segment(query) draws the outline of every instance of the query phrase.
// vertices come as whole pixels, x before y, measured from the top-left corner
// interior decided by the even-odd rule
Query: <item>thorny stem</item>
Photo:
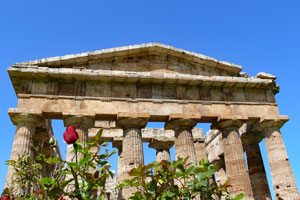
[[[74,177],[75,185],[76,190],[78,191],[80,190],[78,180],[77,175],[74,170],[73,167],[70,167],[73,177]],[[75,156],[76,164],[78,164],[77,151],[77,144],[73,144],[73,145],[75,152]],[[83,199],[80,193],[75,196],[79,199],[77,200],[83,200]]]

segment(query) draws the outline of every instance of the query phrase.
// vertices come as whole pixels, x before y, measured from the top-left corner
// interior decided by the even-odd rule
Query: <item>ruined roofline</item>
[[[15,84],[15,77],[44,78],[44,77],[53,78],[58,78],[64,80],[76,80],[77,78],[81,80],[99,81],[101,80],[105,81],[122,80],[126,82],[166,82],[174,84],[207,85],[223,85],[227,87],[232,87],[234,86],[239,87],[262,88],[273,87],[274,83],[273,79],[262,77],[241,77],[219,76],[188,75],[175,73],[177,74],[161,72],[135,72],[111,70],[88,70],[82,71],[77,69],[69,68],[64,68],[54,69],[47,67],[40,67],[32,65],[28,65],[27,67],[21,66],[16,66],[8,68],[8,72],[12,79],[13,84]]]
[[[52,57],[39,59],[32,61],[17,63],[14,65],[31,65],[55,67],[60,67],[66,64],[74,62],[78,65],[86,63],[90,61],[119,57],[130,56],[142,53],[155,53],[153,52],[164,54],[176,56],[186,60],[198,63],[205,64],[208,66],[213,67],[224,70],[230,72],[234,74],[238,74],[242,70],[242,66],[234,64],[224,61],[219,61],[211,57],[177,48],[167,45],[159,43],[147,43],[143,44],[139,44],[106,49],[94,51],[87,52],[78,54],[71,54],[69,55]]]

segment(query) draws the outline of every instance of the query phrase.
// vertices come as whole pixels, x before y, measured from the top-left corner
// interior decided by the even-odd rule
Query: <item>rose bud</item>
[[[79,137],[77,132],[76,131],[76,127],[74,126],[68,126],[66,129],[66,130],[63,135],[64,139],[67,144],[73,144],[77,142],[75,141],[77,141]]]

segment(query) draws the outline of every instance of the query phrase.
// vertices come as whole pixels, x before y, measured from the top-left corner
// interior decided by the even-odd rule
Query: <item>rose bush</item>
[[[109,176],[113,176],[112,172],[106,168],[107,160],[114,152],[110,153],[106,150],[103,154],[99,154],[100,150],[107,145],[100,140],[102,130],[85,145],[81,145],[75,126],[67,127],[63,135],[64,139],[67,144],[73,145],[74,149],[74,155],[76,158],[74,162],[68,162],[63,160],[58,157],[47,157],[43,153],[43,146],[32,146],[35,150],[35,159],[31,159],[30,157],[22,156],[16,161],[12,160],[6,163],[14,167],[15,173],[12,179],[12,187],[4,189],[0,200],[11,199],[21,200],[26,199],[45,200],[64,200],[68,199],[87,200],[102,200],[106,198],[105,187],[106,181]],[[175,160],[172,163],[165,161],[159,163],[155,162],[148,165],[141,165],[137,168],[132,169],[129,173],[132,178],[122,182],[116,189],[128,186],[136,187],[137,191],[129,198],[139,200],[188,200],[200,198],[204,200],[231,199],[227,191],[230,186],[227,181],[224,185],[217,185],[213,178],[217,166],[209,164],[207,160],[202,160],[196,165],[187,164],[188,158]],[[53,149],[56,145],[53,140],[48,142]],[[242,193],[233,199],[236,200],[243,198]],[[97,147],[97,151],[93,153],[89,149]]]
[[[27,156],[20,156],[18,160],[11,160],[6,162],[16,170],[11,181],[12,185],[8,188],[5,188],[0,199],[12,199],[21,200],[25,199],[44,200],[66,200],[66,198],[70,199],[85,200],[101,200],[106,197],[105,188],[105,184],[108,177],[112,177],[113,174],[106,166],[108,158],[116,152],[109,153],[106,149],[104,153],[99,153],[106,145],[106,143],[100,141],[102,130],[98,132],[96,136],[90,139],[90,141],[82,146],[75,126],[67,127],[63,135],[66,143],[73,145],[74,149],[73,153],[76,158],[74,161],[70,162],[65,161],[58,157],[47,157],[43,152],[43,147],[32,145],[35,150],[35,158],[33,159]],[[55,148],[55,142],[49,141],[51,148]],[[90,152],[90,148],[96,148],[97,152]]]
[[[128,199],[139,200],[195,200],[200,198],[202,200],[219,200],[223,199],[230,200],[237,200],[241,199],[245,196],[241,194],[234,198],[230,198],[227,189],[229,186],[228,181],[224,184],[218,185],[214,180],[214,175],[218,166],[209,164],[207,160],[202,160],[196,165],[187,163],[188,157],[184,159],[181,158],[172,162],[164,161],[159,163],[155,162],[147,165],[140,165],[136,168],[133,168],[129,173],[131,179],[124,180],[118,187],[121,188],[128,186],[134,187],[138,190]]]

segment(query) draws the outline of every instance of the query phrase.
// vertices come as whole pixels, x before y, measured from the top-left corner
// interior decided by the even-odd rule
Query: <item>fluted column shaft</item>
[[[123,129],[122,155],[121,164],[122,168],[118,169],[121,173],[117,175],[120,182],[127,179],[131,179],[128,173],[131,169],[135,168],[144,163],[144,156],[142,138],[141,132],[141,128],[143,128],[146,126],[148,119],[136,117],[135,118],[131,117],[120,117],[117,121],[117,125]],[[130,196],[137,191],[135,187],[123,187],[120,193],[120,199],[129,199]]]
[[[276,127],[270,128],[265,129],[264,133],[267,152],[270,168],[275,195],[277,198],[293,200],[300,199],[299,193],[297,187],[291,167],[289,161],[285,146],[281,134],[280,129]]]
[[[196,125],[196,121],[195,121],[191,119],[174,119],[176,120],[171,120],[166,123],[165,125],[165,129],[171,129],[175,131],[175,139],[174,144],[175,142],[175,153],[176,159],[181,158],[185,158],[189,156],[189,163],[192,163],[197,164],[195,148],[193,140],[192,130],[195,125]]]
[[[124,165],[125,166],[129,168],[127,169],[131,169],[139,166],[139,165],[144,163],[143,148],[141,133],[141,129],[139,128],[126,128],[128,129],[124,129],[124,135],[122,149],[122,153],[123,157],[122,161]]]
[[[29,156],[32,160],[34,156],[34,152],[32,147],[33,135],[34,137],[36,127],[40,125],[42,119],[38,117],[33,115],[27,114],[19,114],[12,117],[13,124],[17,125],[11,153],[10,160],[14,160],[16,161],[21,156]],[[6,186],[10,186],[13,177],[14,171],[13,167],[9,165],[6,180]]]
[[[229,188],[230,195],[237,195],[244,192],[246,199],[253,199],[253,195],[251,185],[250,178],[247,169],[247,165],[245,160],[243,148],[241,140],[239,135],[239,131],[237,127],[230,127],[222,129],[222,133],[224,148],[224,157],[226,169],[226,173],[230,181],[231,188]]]
[[[189,156],[189,162],[192,163],[197,163],[195,149],[193,141],[191,127],[180,127],[182,128],[175,129],[175,153],[177,160],[179,157],[184,158],[188,156]]]
[[[220,120],[212,125],[214,129],[215,128],[219,129],[222,133],[223,142],[224,148],[224,158],[227,178],[230,179],[230,185],[233,187],[228,188],[229,192],[231,196],[235,196],[241,193],[245,194],[245,199],[249,200],[253,200],[253,194],[249,175],[247,170],[247,166],[244,154],[242,142],[239,133],[239,127],[241,127],[243,123],[242,121],[238,120],[224,119],[226,120]]]
[[[259,143],[253,143],[245,146],[245,149],[247,157],[248,169],[252,187],[253,192],[255,200],[272,200],[271,196],[268,183],[263,161],[261,154],[260,148],[258,144]]]

